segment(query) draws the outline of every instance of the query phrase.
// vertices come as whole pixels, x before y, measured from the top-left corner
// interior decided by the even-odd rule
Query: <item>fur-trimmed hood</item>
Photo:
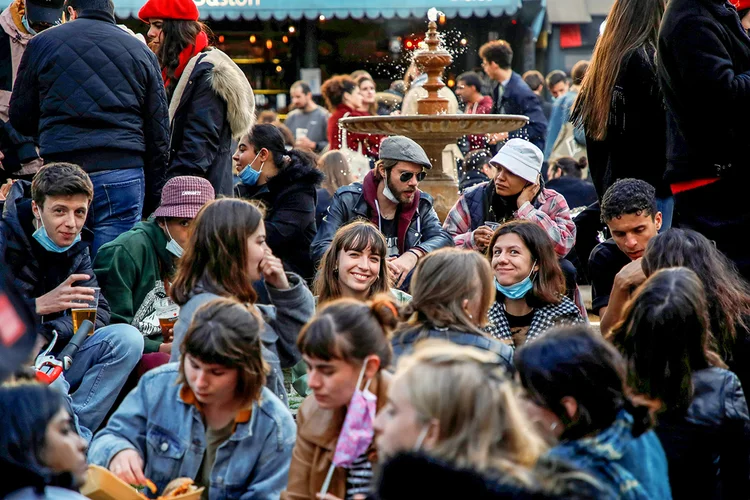
[[[252,88],[245,75],[235,63],[221,50],[214,48],[210,48],[205,51],[193,57],[187,65],[180,79],[172,97],[169,109],[170,122],[173,120],[181,101],[185,88],[193,77],[193,72],[199,64],[209,64],[213,66],[209,71],[209,82],[215,93],[227,103],[227,117],[231,130],[233,138],[239,139],[251,129],[255,122],[255,100]]]

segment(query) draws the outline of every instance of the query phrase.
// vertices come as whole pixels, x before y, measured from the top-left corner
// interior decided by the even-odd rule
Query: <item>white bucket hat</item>
[[[544,159],[542,151],[536,146],[530,142],[519,138],[514,138],[509,140],[491,160],[489,164],[503,167],[512,173],[532,183],[537,183],[538,179]]]

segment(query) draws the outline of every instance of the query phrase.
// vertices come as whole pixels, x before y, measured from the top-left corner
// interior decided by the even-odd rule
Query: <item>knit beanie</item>
[[[148,0],[146,4],[139,10],[138,18],[147,23],[149,19],[161,19],[198,21],[200,14],[193,0]]]

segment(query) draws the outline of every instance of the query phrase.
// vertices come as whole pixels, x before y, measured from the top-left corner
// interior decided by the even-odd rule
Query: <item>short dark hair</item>
[[[621,409],[627,409],[635,419],[631,433],[635,438],[652,426],[647,407],[634,407],[627,397],[626,388],[626,368],[624,359],[610,343],[584,325],[567,327],[555,327],[533,342],[528,343],[516,351],[514,361],[521,383],[534,403],[553,412],[565,425],[562,440],[574,440],[611,427]],[[572,420],[561,401],[566,397],[572,397],[578,404],[578,415]]]
[[[63,7],[65,9],[72,7],[75,11],[79,12],[83,10],[90,10],[105,11],[114,14],[114,4],[112,0],[66,0]]]
[[[583,170],[588,166],[587,157],[582,156],[578,161],[571,157],[561,157],[553,161],[552,162],[552,166],[553,172],[562,171],[563,176],[567,176],[581,179],[583,176]]]
[[[501,69],[510,69],[513,57],[513,51],[509,43],[504,40],[493,40],[482,45],[479,51],[480,57],[490,62],[495,62]]]
[[[180,368],[179,383],[186,383],[184,367],[186,354],[204,363],[215,364],[239,370],[235,395],[240,401],[258,401],[269,369],[262,356],[261,334],[265,324],[254,306],[247,306],[232,298],[219,298],[202,305],[195,312],[183,342],[180,346]]]
[[[477,73],[473,72],[466,72],[458,76],[457,80],[458,82],[463,81],[468,86],[473,86],[477,92],[481,92],[482,86],[482,82]]]
[[[295,88],[299,88],[303,93],[304,94],[311,94],[311,89],[308,83],[304,81],[300,80],[294,82],[290,88],[290,91],[294,89]]]
[[[565,82],[567,79],[566,73],[560,70],[554,70],[548,74],[546,78],[546,83],[549,88],[553,87],[561,82]]]
[[[524,73],[522,77],[528,86],[534,91],[544,84],[544,77],[539,71],[535,70],[531,70]]]
[[[571,73],[571,77],[574,85],[580,86],[582,83],[591,62],[587,60],[581,60],[576,63],[573,67]]]
[[[75,164],[62,162],[58,163],[51,163],[43,166],[33,178],[31,188],[32,199],[38,206],[42,207],[47,196],[70,196],[82,194],[87,196],[90,203],[93,198],[94,192],[93,185],[88,175],[85,171]]]
[[[628,214],[645,215],[649,215],[653,218],[657,212],[655,193],[655,188],[645,181],[639,179],[627,178],[617,180],[614,184],[609,187],[605,193],[601,203],[601,220],[605,223],[614,219]]]
[[[488,150],[483,149],[478,149],[469,152],[465,157],[463,164],[463,171],[467,172],[471,170],[480,171],[484,165],[488,164],[492,158]]]

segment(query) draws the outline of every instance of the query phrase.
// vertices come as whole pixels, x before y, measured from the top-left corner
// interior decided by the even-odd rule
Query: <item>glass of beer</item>
[[[178,318],[179,314],[179,306],[173,302],[170,298],[166,297],[155,300],[155,314],[158,319],[162,334],[166,340],[169,336],[170,329],[172,329]]]
[[[71,309],[74,333],[78,330],[84,320],[88,320],[92,322],[92,324],[96,325],[96,316],[100,292],[100,288],[96,287],[90,287],[95,291],[92,299],[87,301],[85,300],[74,300],[74,302],[81,305]],[[89,335],[93,335],[93,328],[92,331]]]

